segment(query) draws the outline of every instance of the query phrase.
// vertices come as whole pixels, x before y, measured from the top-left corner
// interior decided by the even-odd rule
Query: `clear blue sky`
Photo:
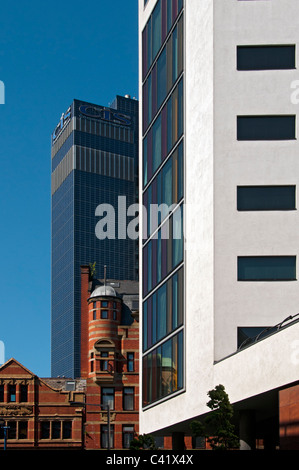
[[[1,227],[0,234],[1,259],[0,280],[0,340],[5,344],[5,361],[13,357],[34,373],[42,377],[50,376],[51,299],[51,203],[50,136],[62,114],[75,98],[108,106],[117,94],[138,97],[138,23],[137,0],[101,0],[50,2],[16,0],[12,2],[1,0],[0,15],[0,79],[5,85],[5,104],[0,106],[0,159],[1,163],[0,206]]]

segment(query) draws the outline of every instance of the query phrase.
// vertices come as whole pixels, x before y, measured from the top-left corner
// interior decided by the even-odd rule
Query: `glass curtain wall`
[[[183,0],[158,0],[142,33],[142,54],[143,112],[142,116],[143,162],[143,203],[144,213],[142,258],[143,322],[142,338],[143,358],[143,381],[142,394],[144,407],[173,395],[184,389],[184,240],[183,236],[184,170],[184,64],[183,52],[184,30],[184,15]]]

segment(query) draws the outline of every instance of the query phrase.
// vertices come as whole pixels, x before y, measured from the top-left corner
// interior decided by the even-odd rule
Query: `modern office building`
[[[290,412],[292,400],[283,400],[298,382],[298,313],[299,295],[297,275],[299,220],[297,208],[297,186],[299,182],[299,150],[297,138],[298,84],[299,6],[291,0],[139,0],[140,88],[141,105],[140,122],[140,199],[147,210],[142,216],[143,238],[140,248],[140,271],[142,278],[140,327],[141,333],[141,364],[140,433],[173,435],[173,447],[183,446],[183,436],[190,434],[190,422],[209,413],[207,393],[219,384],[224,385],[235,411],[236,425],[242,448],[254,448],[257,442],[264,447],[287,447],[287,430],[296,424]],[[165,206],[153,223],[149,208],[156,204],[174,205],[169,212]]]
[[[95,264],[97,277],[104,277],[104,265],[110,278],[132,280],[138,280],[138,251],[136,239],[126,233],[126,210],[138,201],[138,101],[127,96],[118,96],[109,108],[82,101],[74,100],[70,106],[62,116],[52,135],[52,335],[51,354],[52,376],[80,377],[80,326],[81,292],[80,265]]]

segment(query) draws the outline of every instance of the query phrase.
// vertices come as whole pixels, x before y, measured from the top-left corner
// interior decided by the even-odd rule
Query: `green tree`
[[[151,435],[143,434],[144,435],[140,435],[132,440],[130,444],[130,450],[156,450],[155,440],[154,439]]]
[[[96,262],[92,263],[89,263],[90,270],[90,274],[91,280],[96,274]]]
[[[213,411],[205,418],[204,422],[197,421],[193,421],[190,426],[193,434],[196,436],[202,436],[206,437],[213,450],[226,450],[239,448],[239,439],[234,430],[234,426],[231,421],[233,417],[233,408],[230,402],[224,386],[220,384],[215,387],[215,389],[209,391],[208,395],[210,399],[206,405]]]

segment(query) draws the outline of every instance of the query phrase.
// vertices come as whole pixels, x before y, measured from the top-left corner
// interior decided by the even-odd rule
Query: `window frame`
[[[135,409],[135,388],[131,386],[127,386],[123,388],[123,410],[128,411],[134,411]]]
[[[292,70],[296,69],[296,44],[261,44],[259,45],[237,45],[236,52],[236,66],[238,71],[255,71],[278,70]],[[241,51],[247,50],[248,53],[254,50],[264,51],[264,55],[268,58],[272,51],[277,50],[275,51],[282,50],[292,49],[292,63],[290,63],[290,66],[275,66],[273,58],[273,65],[267,65],[265,61],[265,66],[257,65],[258,60],[256,60],[256,67],[252,66],[242,67],[240,62],[244,62],[244,58],[245,57],[241,58]],[[261,62],[261,57],[259,57],[259,61]]]
[[[237,278],[238,282],[282,282],[297,281],[297,275],[296,271],[297,265],[297,257],[293,255],[259,255],[257,256],[238,256],[237,261]],[[294,275],[287,277],[281,276],[283,277],[278,277],[277,275],[273,277],[267,276],[262,277],[262,275],[253,277],[247,277],[243,274],[242,276],[242,270],[244,273],[244,268],[246,269],[245,265],[241,263],[245,260],[257,261],[261,261],[262,259],[269,260],[276,260],[284,258],[286,262],[287,260],[294,261],[293,265],[291,269],[294,271]],[[262,263],[260,266],[257,265],[252,267],[258,271],[259,267],[262,269],[263,268]],[[248,264],[247,268],[250,266]]]
[[[296,114],[286,114],[282,115],[237,115],[237,141],[242,142],[271,141],[281,141],[296,140]],[[292,133],[289,128],[285,133],[278,134],[277,129],[282,127],[283,120],[286,125],[288,120],[292,125]],[[261,129],[262,125],[266,131],[262,133]],[[272,126],[270,126],[270,122],[272,122]],[[274,122],[275,128],[273,125]]]
[[[237,209],[239,212],[254,211],[283,211],[296,210],[296,185],[251,185],[245,186],[239,185],[237,188]],[[275,190],[283,192],[288,192],[287,197],[290,203],[284,207],[281,205],[275,204],[275,200],[282,201],[282,196],[278,194],[274,199],[273,194]],[[255,190],[264,193],[250,199],[250,192]],[[259,206],[255,202],[254,204],[254,199],[259,202]],[[264,206],[261,204],[264,200]]]

